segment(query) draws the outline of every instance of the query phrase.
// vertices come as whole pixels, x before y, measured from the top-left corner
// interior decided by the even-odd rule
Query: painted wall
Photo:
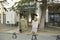
[[[15,24],[16,22],[16,13],[13,11],[9,11],[7,12],[6,13],[6,24]]]

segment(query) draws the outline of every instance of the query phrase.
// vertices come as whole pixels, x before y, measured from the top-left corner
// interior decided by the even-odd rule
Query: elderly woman
[[[32,32],[36,33],[38,28],[38,22],[37,15],[35,15],[33,20],[32,21]]]

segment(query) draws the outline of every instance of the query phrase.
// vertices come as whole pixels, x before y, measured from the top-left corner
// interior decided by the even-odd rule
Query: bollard
[[[12,36],[13,39],[16,39],[17,37],[16,33],[13,33]]]

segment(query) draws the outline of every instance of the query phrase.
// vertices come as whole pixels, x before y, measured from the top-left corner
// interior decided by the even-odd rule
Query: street
[[[16,34],[16,38],[13,37],[13,33],[1,33],[0,31],[0,40],[32,40],[32,34],[22,34],[20,33],[21,34]],[[38,34],[36,35],[37,39],[38,40],[56,40],[56,37],[57,35],[45,34]]]
[[[17,27],[9,27],[5,25],[1,25],[0,23],[0,40],[32,40],[32,35],[29,31],[29,33],[19,33]],[[47,31],[43,32],[39,31],[41,32],[36,35],[37,40],[56,40],[57,36],[60,32],[60,31],[53,31],[52,29],[52,32],[50,28],[50,32],[47,27]],[[16,35],[12,33],[14,33],[15,31]],[[57,33],[58,33],[58,34],[57,35]],[[15,36],[16,36],[16,37],[15,38]]]

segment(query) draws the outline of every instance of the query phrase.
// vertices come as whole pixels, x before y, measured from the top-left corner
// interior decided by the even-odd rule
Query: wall
[[[16,22],[16,13],[13,11],[9,11],[7,12],[6,13],[6,24],[15,24]]]

